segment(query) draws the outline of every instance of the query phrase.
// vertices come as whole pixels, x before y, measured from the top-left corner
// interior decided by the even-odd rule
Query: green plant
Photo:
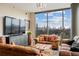
[[[32,32],[30,31],[28,31],[27,34],[32,34]]]

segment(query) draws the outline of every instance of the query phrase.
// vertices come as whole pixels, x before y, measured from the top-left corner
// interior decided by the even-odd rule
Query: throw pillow
[[[44,36],[40,36],[39,39],[39,41],[44,41]]]
[[[49,41],[55,41],[58,37],[55,35],[49,35]]]

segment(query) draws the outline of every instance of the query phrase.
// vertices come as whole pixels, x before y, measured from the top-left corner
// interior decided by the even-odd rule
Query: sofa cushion
[[[59,51],[59,56],[71,56],[71,52],[66,50],[63,50]]]
[[[44,41],[44,36],[40,36],[39,39],[39,41]]]
[[[48,41],[48,35],[44,35],[44,40],[47,41]]]
[[[72,52],[71,50],[71,55],[74,56],[79,56],[79,52]]]
[[[49,35],[48,37],[48,41],[52,41],[50,42],[55,41],[58,37],[55,35]]]
[[[48,35],[40,35],[39,37],[39,41],[48,41]]]
[[[70,45],[66,44],[61,44],[60,50],[68,50],[69,52],[70,48]]]

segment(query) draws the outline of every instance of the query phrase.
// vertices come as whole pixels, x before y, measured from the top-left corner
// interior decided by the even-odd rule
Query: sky
[[[48,22],[49,20],[48,24],[49,28],[58,28],[62,27],[62,11],[56,11],[52,12],[49,12],[48,15]],[[47,14],[45,13],[38,13],[40,14],[36,14],[36,22],[38,25],[38,27],[46,27],[47,25],[46,20],[47,22]],[[64,17],[64,25],[66,29],[71,27],[71,9],[68,9],[63,11]]]

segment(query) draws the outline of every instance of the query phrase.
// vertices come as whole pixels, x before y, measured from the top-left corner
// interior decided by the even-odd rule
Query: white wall
[[[19,19],[27,19],[27,16],[26,16],[24,11],[21,10],[9,5],[10,4],[0,4],[0,35],[4,34],[3,33],[3,21],[2,21],[4,16],[9,16]]]
[[[32,37],[35,38],[35,29],[36,31],[35,26],[35,15],[32,11],[31,13],[27,13],[28,19],[29,21],[30,19],[30,27],[29,31],[33,32],[32,33]]]
[[[70,6],[72,6],[72,37],[75,37],[73,36],[78,35],[79,37],[79,4],[78,3],[74,3]]]

